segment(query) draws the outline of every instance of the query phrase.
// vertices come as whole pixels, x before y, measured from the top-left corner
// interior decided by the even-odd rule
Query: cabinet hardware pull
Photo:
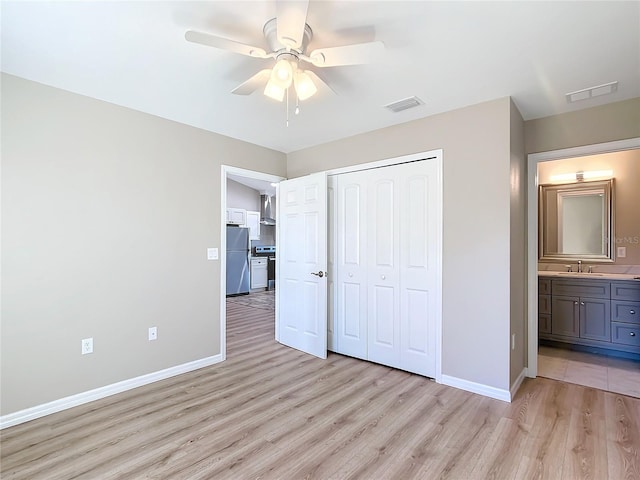
[[[635,314],[635,310],[630,310],[630,314]]]
[[[385,275],[381,275],[381,279],[384,280],[386,279],[386,276]]]
[[[574,305],[578,305],[578,302],[576,301],[575,300]]]
[[[633,337],[634,336],[636,335],[635,332],[630,332],[630,334],[629,335]]]
[[[580,302],[581,305],[585,305],[585,303],[584,302]]]

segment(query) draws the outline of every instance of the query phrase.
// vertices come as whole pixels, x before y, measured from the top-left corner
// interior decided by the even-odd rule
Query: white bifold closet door
[[[334,339],[334,351],[428,376],[435,376],[435,328],[439,309],[437,299],[439,276],[437,265],[439,216],[440,202],[437,165],[435,161],[421,161],[338,175],[333,180],[335,191],[335,251],[336,311]]]

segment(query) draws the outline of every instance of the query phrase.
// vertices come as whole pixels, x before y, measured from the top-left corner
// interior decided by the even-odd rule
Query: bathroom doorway
[[[585,351],[580,351],[584,346],[572,347],[566,343],[549,342],[538,338],[538,271],[556,273],[566,268],[571,263],[575,272],[578,260],[538,263],[538,184],[548,183],[550,167],[554,166],[554,173],[568,174],[566,172],[612,170],[603,166],[617,152],[626,154],[640,147],[640,139],[629,140],[529,155],[529,226],[529,250],[528,254],[529,276],[529,308],[528,377],[541,376],[632,396],[640,397],[640,361]],[[592,263],[594,272],[640,274],[640,246],[634,243],[634,233],[639,236],[637,220],[635,226],[629,224],[635,214],[632,206],[626,207],[622,204],[617,206],[623,212],[617,216],[619,230],[614,233],[616,247],[625,246],[626,260],[618,257],[614,263]],[[617,165],[612,175],[620,185],[634,181],[620,176],[640,175],[640,158],[632,162],[638,166],[631,173]],[[541,310],[540,320],[545,322],[552,317]],[[543,323],[541,332],[546,328]],[[541,337],[549,337],[543,333]]]

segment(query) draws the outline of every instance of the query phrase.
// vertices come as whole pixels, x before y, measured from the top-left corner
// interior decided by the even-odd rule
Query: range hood
[[[265,194],[260,194],[260,223],[264,225],[275,225],[275,212],[272,208],[272,200],[270,196]]]

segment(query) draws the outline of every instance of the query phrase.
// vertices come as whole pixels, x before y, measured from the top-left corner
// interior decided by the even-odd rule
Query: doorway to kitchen
[[[261,252],[268,250],[273,257],[276,253],[275,197],[278,183],[285,178],[279,176],[223,165],[221,172],[221,199],[220,278],[221,297],[220,314],[220,349],[223,360],[227,357],[226,338],[228,333],[227,322],[238,318],[245,321],[256,315],[262,318],[266,315],[274,316],[276,306],[274,269],[269,277],[269,257],[262,256]],[[227,261],[227,230],[246,230],[247,243],[244,247],[244,261],[230,265]],[[269,205],[263,204],[268,199]],[[228,270],[233,267],[234,273]],[[229,285],[230,280],[234,285]]]
[[[598,170],[615,156],[637,150],[640,146],[640,138],[528,155],[528,165],[528,245],[529,304],[528,317],[528,362],[527,375],[531,377],[540,376],[637,397],[640,397],[640,361],[601,354],[617,347],[621,350],[635,348],[619,336],[627,322],[622,310],[628,299],[618,298],[619,292],[606,290],[606,275],[615,274],[612,282],[622,280],[632,283],[625,275],[631,278],[640,265],[634,257],[635,245],[631,246],[629,261],[587,262],[588,266],[578,265],[579,257],[539,262],[539,205],[538,192],[539,184],[550,183],[550,168],[557,174],[577,171]],[[627,237],[625,215],[620,215],[623,198],[618,198],[616,208],[618,215],[617,230],[612,231],[611,240],[616,254],[619,246],[625,247],[619,240]],[[589,307],[602,306],[604,318],[603,327],[611,325],[612,331],[603,329],[599,339],[594,341],[594,331],[586,331],[601,324],[588,321]],[[603,285],[603,292],[591,291],[587,297],[603,297],[586,303],[578,294],[566,289],[586,280],[594,289],[598,281]],[[570,332],[562,325],[553,326],[554,317],[559,317],[562,322],[566,317],[563,307],[569,300],[577,300],[571,303],[574,321],[567,323],[576,332]],[[629,180],[626,175],[639,175],[636,171],[629,173],[628,168],[614,168],[613,176],[619,187]],[[574,334],[583,345],[571,346],[569,340]],[[607,342],[611,341],[611,348],[607,350],[592,348]],[[541,291],[555,281],[554,291]],[[587,278],[591,271],[600,277]],[[569,264],[575,274],[561,271],[569,269]],[[543,275],[539,283],[539,272]],[[632,211],[633,207],[623,213]]]

